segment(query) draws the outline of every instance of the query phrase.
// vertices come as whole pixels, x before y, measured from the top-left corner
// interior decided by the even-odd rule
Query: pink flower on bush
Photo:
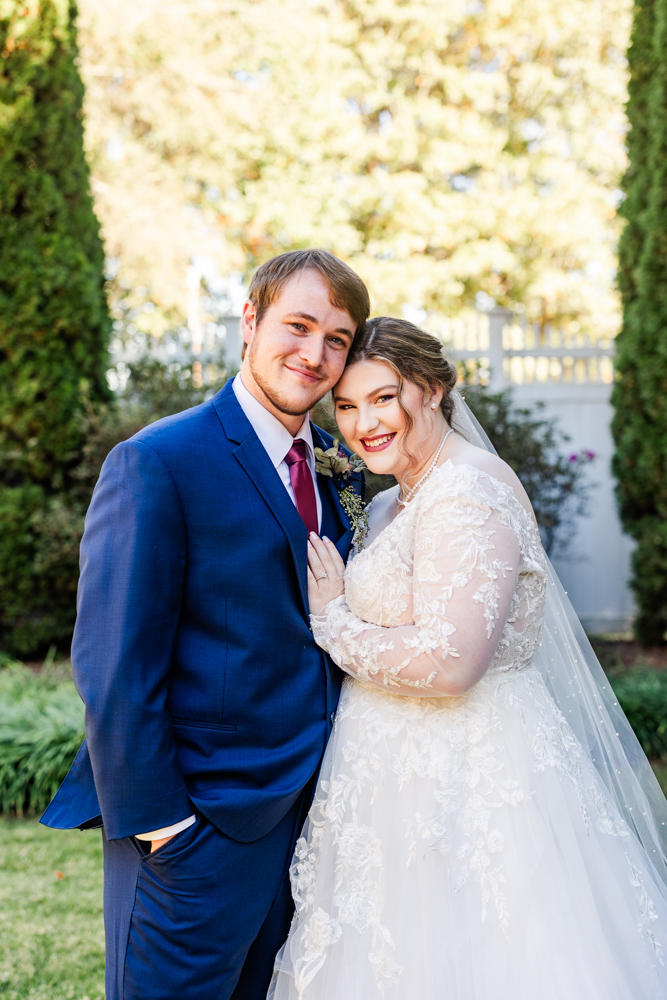
[[[579,462],[586,463],[591,462],[596,458],[596,453],[589,449],[584,449],[577,453],[572,453],[569,457],[569,463],[575,463]]]

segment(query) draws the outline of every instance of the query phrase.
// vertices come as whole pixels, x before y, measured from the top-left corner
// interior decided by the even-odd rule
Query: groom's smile
[[[246,302],[243,312],[242,329],[247,348],[242,367],[242,377],[245,387],[295,435],[299,429],[305,414],[334,386],[341,376],[355,334],[356,324],[348,312],[332,303],[330,289],[323,277],[315,270],[307,269],[297,273],[286,282],[275,300],[257,320],[256,306],[250,301]]]

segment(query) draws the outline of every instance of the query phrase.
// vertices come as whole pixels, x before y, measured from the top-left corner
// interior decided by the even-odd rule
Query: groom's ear
[[[256,305],[249,298],[243,305],[241,320],[241,332],[244,343],[242,348],[241,357],[243,360],[248,346],[252,340],[256,330]]]

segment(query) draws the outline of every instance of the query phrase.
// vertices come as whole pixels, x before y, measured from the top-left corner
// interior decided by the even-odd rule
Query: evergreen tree
[[[635,626],[637,637],[647,645],[667,642],[667,65],[664,55],[667,38],[667,0],[642,0],[636,6],[629,62],[631,74],[628,113],[631,129],[628,141],[630,164],[623,183],[627,197],[622,209],[627,222],[620,246],[620,285],[623,301],[623,327],[617,339],[617,382],[612,399],[616,410],[612,427],[617,447],[613,467],[618,480],[618,495],[623,525],[638,544],[633,557],[633,586],[639,608]]]
[[[64,593],[53,574],[40,572],[34,524],[56,498],[65,503],[81,438],[82,394],[93,400],[107,395],[104,373],[109,322],[103,283],[103,251],[89,190],[89,175],[84,155],[82,119],[83,86],[77,67],[76,8],[65,0],[0,0],[0,309],[0,648],[25,654],[35,651],[41,643],[69,635],[74,615],[73,580]]]

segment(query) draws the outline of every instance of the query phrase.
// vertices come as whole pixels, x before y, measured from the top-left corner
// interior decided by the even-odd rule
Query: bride
[[[367,323],[333,396],[341,433],[374,473],[394,473],[399,485],[377,496],[369,508],[369,532],[345,568],[332,543],[311,535],[309,585],[312,628],[318,642],[348,675],[308,821],[297,846],[291,872],[296,911],[288,940],[278,956],[269,996],[273,1000],[501,1000],[630,1000],[667,999],[667,897],[664,835],[667,810],[664,799],[547,562],[528,497],[512,470],[486,447],[455,387],[456,377],[437,340],[407,322],[379,317]]]

